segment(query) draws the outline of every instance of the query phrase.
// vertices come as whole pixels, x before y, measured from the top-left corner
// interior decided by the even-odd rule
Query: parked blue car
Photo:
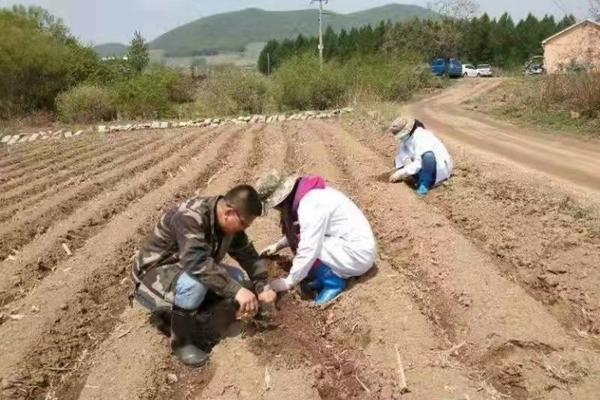
[[[444,59],[446,58],[437,58],[432,61],[431,65],[432,73],[437,76],[447,76],[453,78],[457,78],[462,77],[462,63],[458,59],[454,58]]]

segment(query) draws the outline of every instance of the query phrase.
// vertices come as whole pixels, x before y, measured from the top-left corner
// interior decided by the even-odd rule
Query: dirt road
[[[91,136],[64,142],[0,150],[1,231],[0,330],[0,398],[15,399],[426,399],[594,399],[600,390],[600,223],[595,183],[569,179],[569,174],[533,170],[524,151],[514,161],[509,154],[496,154],[490,129],[484,135],[487,148],[454,133],[480,123],[447,108],[441,95],[415,108],[428,124],[444,130],[457,164],[452,182],[435,190],[424,201],[415,197],[411,188],[379,181],[374,177],[388,168],[396,146],[375,121],[355,115],[342,120],[245,125]],[[167,340],[149,325],[144,311],[127,303],[127,277],[132,255],[153,226],[162,210],[195,193],[216,194],[239,182],[251,182],[271,168],[324,175],[331,184],[349,193],[370,219],[379,243],[380,257],[373,271],[359,280],[331,307],[320,311],[291,293],[280,300],[279,328],[260,332],[250,325],[233,324],[214,347],[210,365],[200,370],[184,369],[171,358]],[[276,215],[270,215],[251,226],[250,234],[259,248],[278,238],[279,230]],[[400,394],[398,357],[401,361],[410,392]],[[273,274],[289,261],[289,253],[271,263]],[[530,143],[526,150],[544,144],[534,137],[519,138]],[[485,90],[486,86],[452,88],[468,96],[468,90]],[[576,141],[560,151],[575,151]],[[453,114],[447,125],[442,113]],[[459,120],[456,130],[448,124]]]

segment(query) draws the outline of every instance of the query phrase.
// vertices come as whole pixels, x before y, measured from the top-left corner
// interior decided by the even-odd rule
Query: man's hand
[[[280,249],[278,243],[275,243],[261,250],[260,255],[262,257],[269,257],[275,255]]]
[[[258,295],[258,300],[262,303],[269,304],[274,303],[277,297],[276,293],[273,289],[269,289],[264,291]]]
[[[258,300],[253,292],[244,288],[240,288],[235,296],[235,300],[239,303],[240,307],[237,314],[241,319],[252,318],[258,312],[259,306]]]

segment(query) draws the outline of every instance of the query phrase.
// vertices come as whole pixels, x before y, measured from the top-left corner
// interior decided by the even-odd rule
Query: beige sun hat
[[[299,177],[298,175],[294,174],[283,177],[278,171],[274,170],[262,176],[256,183],[255,187],[263,204],[263,211],[265,212],[275,207],[280,204],[290,195]]]
[[[413,129],[417,121],[413,118],[397,117],[392,123],[388,131],[393,134],[397,141],[401,141],[407,137]]]

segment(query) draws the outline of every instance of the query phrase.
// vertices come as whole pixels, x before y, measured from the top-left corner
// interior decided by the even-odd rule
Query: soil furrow
[[[52,227],[35,241],[24,247],[19,258],[15,260],[6,260],[0,264],[0,270],[4,271],[5,279],[0,284],[0,305],[5,305],[24,295],[43,278],[53,271],[58,263],[69,257],[62,246],[64,242],[71,252],[75,252],[85,244],[86,240],[96,234],[110,221],[112,217],[119,214],[133,202],[140,198],[155,188],[164,184],[169,178],[180,171],[180,166],[193,157],[215,138],[216,131],[200,134],[187,145],[182,152],[174,154],[140,174],[132,177],[119,183],[111,190],[90,201],[91,206],[79,209],[71,216],[61,221]]]
[[[90,135],[68,141],[48,141],[40,145],[23,146],[15,148],[7,148],[5,154],[9,155],[0,162],[0,171],[4,173],[12,171],[16,168],[33,160],[43,160],[49,158],[58,156],[67,149],[70,151],[76,148],[83,152],[85,147],[91,146],[99,138],[95,135]]]
[[[164,371],[171,363],[168,340],[149,325],[147,313],[140,309],[136,302],[134,309],[128,309],[120,316],[121,326],[113,331],[112,336],[117,336],[124,330],[131,331],[125,339],[102,342],[99,350],[92,355],[91,368],[86,375],[80,377],[79,397],[74,391],[68,398],[91,399],[106,399],[132,397],[141,398],[149,398],[151,394],[171,389],[164,381]],[[221,165],[210,169],[210,174],[206,176],[202,184],[201,193],[223,193],[243,173],[242,162],[251,150],[256,127],[242,134],[236,142],[224,147],[219,158]],[[121,380],[119,385],[101,393],[94,388],[110,386],[109,382],[113,379],[115,372],[120,376],[120,371],[127,375],[127,379]],[[188,197],[194,193],[194,184],[178,194],[178,201]],[[124,349],[130,349],[128,359],[114,358]],[[184,380],[182,369],[172,372],[178,374],[180,382]],[[165,395],[160,398],[174,398]]]
[[[17,210],[23,210],[30,204],[38,202],[42,198],[47,199],[49,195],[63,190],[67,187],[85,181],[110,169],[116,169],[143,154],[154,150],[171,140],[154,136],[142,141],[137,141],[124,146],[104,151],[99,154],[94,154],[91,158],[85,157],[77,162],[65,168],[61,167],[54,172],[47,172],[34,176],[25,176],[19,184],[15,184],[12,190],[7,189],[1,199],[5,206],[15,205],[11,207],[7,207],[0,216],[0,221],[6,220]]]
[[[463,364],[472,369],[481,369],[483,378],[491,383],[500,392],[518,399],[540,396],[547,398],[588,398],[599,383],[593,378],[598,372],[600,364],[597,355],[581,353],[582,341],[569,336],[555,319],[537,302],[532,299],[518,286],[500,276],[492,260],[480,252],[452,228],[450,222],[429,210],[406,186],[378,183],[374,179],[378,172],[385,171],[388,165],[370,150],[339,128],[320,123],[309,124],[339,146],[329,145],[331,155],[341,167],[345,165],[352,174],[354,187],[372,207],[394,215],[394,219],[372,219],[382,228],[392,228],[390,220],[402,227],[393,241],[390,236],[381,239],[385,250],[391,253],[412,244],[416,247],[409,260],[424,275],[439,282],[439,292],[430,293],[449,307],[450,315],[443,315],[440,309],[436,313],[447,319],[443,323],[449,326],[458,343],[464,341],[467,353],[462,356]],[[562,378],[550,372],[556,369],[563,371]],[[361,189],[362,184],[369,190]]]
[[[153,225],[161,207],[166,203],[171,205],[182,195],[188,195],[208,181],[215,171],[223,165],[223,159],[239,136],[230,131],[221,135],[206,147],[202,157],[196,157],[174,178],[146,195],[118,215],[94,237],[90,239],[80,251],[56,269],[61,271],[45,279],[29,296],[14,306],[28,315],[20,321],[11,321],[0,326],[0,348],[5,356],[0,369],[0,374],[8,384],[3,385],[5,391],[9,391],[18,396],[20,387],[33,389],[22,398],[43,398],[47,395],[63,399],[67,394],[81,390],[78,376],[87,372],[86,358],[110,333],[127,303],[128,284],[122,279],[127,276],[132,253],[141,243]],[[32,305],[38,305],[40,312],[32,314],[29,310]],[[16,330],[29,332],[25,335],[16,335]],[[54,295],[47,299],[48,290]]]
[[[139,137],[130,137],[120,138],[117,140],[105,139],[101,141],[94,141],[79,148],[74,148],[69,147],[51,157],[47,157],[39,156],[32,159],[33,164],[29,161],[24,161],[17,166],[13,171],[3,174],[2,182],[5,182],[4,187],[8,190],[14,187],[16,180],[31,173],[37,174],[40,171],[56,171],[90,157],[97,155],[102,155],[106,149],[111,149],[117,145],[124,145],[145,139],[141,136]]]
[[[296,171],[321,174],[336,187],[342,189],[356,201],[366,213],[371,222],[379,242],[381,256],[373,270],[365,276],[353,282],[351,287],[331,309],[335,313],[327,318],[337,322],[329,327],[329,334],[341,343],[350,343],[363,350],[366,356],[366,364],[363,368],[367,379],[374,387],[379,398],[386,399],[400,396],[396,372],[397,364],[395,347],[412,370],[408,376],[411,394],[404,394],[409,398],[443,398],[454,394],[477,399],[487,397],[479,391],[479,381],[471,379],[464,371],[464,367],[457,368],[456,355],[446,350],[456,344],[450,336],[433,334],[428,319],[431,315],[421,315],[418,304],[412,297],[416,293],[420,294],[417,287],[404,277],[396,273],[389,256],[380,248],[386,237],[397,234],[395,230],[382,229],[379,221],[390,217],[381,214],[382,210],[374,209],[372,199],[368,199],[356,190],[356,178],[350,174],[346,164],[333,162],[326,148],[332,146],[315,134],[313,129],[303,126],[302,135],[288,135],[296,138],[292,145],[300,159]],[[372,186],[367,184],[366,190],[374,194]],[[411,248],[405,247],[404,253],[410,252]],[[332,138],[327,137],[328,142],[335,143]]]
[[[149,154],[132,161],[121,169],[115,171],[111,170],[97,176],[92,180],[81,185],[69,188],[45,203],[34,211],[4,224],[0,229],[0,258],[5,258],[11,253],[17,252],[20,247],[42,234],[59,219],[69,216],[80,206],[120,181],[147,169],[157,162],[173,154],[186,141],[186,136],[182,137],[177,136],[169,145],[155,153]]]
[[[562,193],[548,186],[546,182],[533,177],[525,179],[507,166],[496,161],[474,155],[457,146],[449,146],[456,159],[455,171],[451,181],[441,190],[434,190],[426,202],[432,205],[459,229],[461,233],[494,259],[504,277],[519,284],[534,298],[544,304],[553,315],[569,330],[596,342],[596,347],[600,350],[600,340],[596,335],[600,334],[600,292],[596,284],[600,277],[596,266],[600,264],[600,217],[597,209],[598,205],[586,205],[576,200],[568,193]],[[367,124],[362,124],[359,130],[349,129],[351,133],[386,160],[392,160],[397,145],[392,139],[370,129]]]
[[[98,359],[87,377],[79,399],[108,399],[129,397],[131,393],[136,393],[138,398],[179,399],[182,392],[199,393],[208,379],[207,370],[189,369],[183,367],[171,357],[168,341],[159,332],[149,326],[147,313],[139,308],[136,304],[133,310],[127,310],[121,318],[123,325],[121,329],[133,329],[129,340],[102,343],[103,350],[93,356]],[[244,132],[239,143],[227,149],[229,160],[221,169],[212,171],[212,176],[207,187],[201,191],[202,195],[222,194],[239,180],[241,176],[247,173],[247,161],[251,153],[256,151],[256,136],[261,136],[263,127],[257,127]],[[104,386],[111,380],[116,369],[127,374],[127,379],[122,379],[117,386],[106,392],[100,393],[93,387]],[[134,342],[136,346],[135,350],[130,352],[130,356],[127,360],[116,359],[115,355],[120,353],[122,349],[130,347]],[[175,374],[178,378],[177,384],[169,383],[164,378],[166,374]],[[117,335],[119,331],[115,330],[112,335]]]

